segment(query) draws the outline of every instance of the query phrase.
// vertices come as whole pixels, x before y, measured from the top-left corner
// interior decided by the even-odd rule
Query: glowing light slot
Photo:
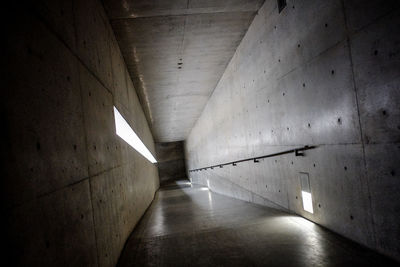
[[[313,213],[312,197],[311,193],[310,193],[303,191],[302,190],[302,194],[303,206],[304,210],[308,212]]]
[[[116,130],[116,134],[120,137],[138,152],[151,162],[156,163],[157,162],[153,155],[151,153],[143,143],[137,135],[126,121],[119,112],[115,106],[114,108],[114,114]]]

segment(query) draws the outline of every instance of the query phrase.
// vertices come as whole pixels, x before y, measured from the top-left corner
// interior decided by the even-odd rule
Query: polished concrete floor
[[[286,266],[397,266],[394,262],[335,234],[301,217],[292,215],[272,209],[223,196],[210,192],[208,188],[192,185],[187,181],[180,181],[175,184],[166,186],[159,190],[154,201],[128,240],[119,262],[119,266]]]

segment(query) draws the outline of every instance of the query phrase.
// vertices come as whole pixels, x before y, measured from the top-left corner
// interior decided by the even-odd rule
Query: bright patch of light
[[[206,187],[202,187],[202,188],[199,189],[203,191],[205,191],[210,189]]]
[[[213,208],[213,201],[212,196],[210,191],[208,191],[208,197],[209,203],[208,201],[210,209],[212,210]]]
[[[303,191],[302,190],[302,194],[303,206],[304,210],[309,212],[312,213],[313,213],[312,197],[310,193]]]
[[[208,179],[207,178],[207,183],[208,189],[210,186],[210,184]]]
[[[115,106],[114,109],[114,113],[116,130],[116,134],[119,136],[138,152],[151,162],[155,163],[157,162],[153,155],[151,153],[136,134],[126,121],[119,112]]]

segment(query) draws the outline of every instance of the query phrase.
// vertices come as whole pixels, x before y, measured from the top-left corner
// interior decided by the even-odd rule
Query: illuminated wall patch
[[[309,178],[309,174],[307,173],[302,173],[301,171],[300,176],[300,180],[302,193],[303,209],[308,212],[313,213],[313,208],[311,191],[310,186]]]
[[[138,152],[151,162],[155,163],[157,162],[153,155],[151,153],[137,135],[126,121],[119,112],[115,106],[114,107],[114,114],[116,130],[116,134],[120,137]]]

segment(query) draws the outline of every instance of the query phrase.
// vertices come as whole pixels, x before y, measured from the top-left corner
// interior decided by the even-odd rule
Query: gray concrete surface
[[[119,44],[134,84],[157,142],[171,142],[184,140],[200,115],[208,99],[249,26],[256,12],[262,4],[261,0],[198,1],[194,0],[186,1],[179,0],[169,1],[120,1],[108,0],[104,3]]]
[[[183,143],[181,140],[180,142],[158,143],[155,144],[157,160],[157,166],[159,174],[160,186],[173,181],[186,178],[186,173],[184,151]]]
[[[189,184],[186,179],[160,188],[153,203],[130,237],[122,254],[118,266],[285,266],[398,266],[395,262],[357,244],[341,237],[301,217],[217,194],[208,190],[208,188]]]
[[[400,261],[399,172],[400,142],[400,97],[399,8],[398,1],[304,1],[288,0],[286,8],[279,14],[276,0],[267,0],[259,11],[229,64],[200,117],[185,142],[185,151],[188,170],[281,151],[305,145],[317,145],[316,149],[306,151],[304,157],[289,155],[265,159],[257,163],[252,162],[188,173],[193,182],[209,186],[212,191],[248,201],[296,213],[330,229],[335,232]],[[309,173],[313,202],[314,214],[303,211],[300,182],[300,172]]]
[[[1,103],[3,134],[2,151],[1,210],[6,226],[2,228],[5,266],[115,266],[126,243],[126,253],[121,256],[120,264],[211,265],[263,265],[267,262],[275,265],[386,266],[393,262],[318,227],[312,221],[362,245],[400,261],[400,179],[400,94],[400,14],[399,1],[357,0],[287,0],[287,5],[279,14],[276,0],[174,1],[27,0],[10,2],[0,19],[5,26],[3,88]],[[192,182],[209,188],[180,184],[160,190],[155,202],[127,243],[128,237],[152,201],[160,182],[157,168],[115,135],[113,105],[118,109],[151,152],[156,155],[155,142],[185,141],[186,170],[278,152],[306,145],[316,145],[301,157],[290,154],[195,172],[187,173]],[[161,181],[166,171],[169,178],[175,179],[183,173],[182,151],[175,144],[159,143]],[[314,210],[312,214],[303,210],[300,175],[309,175]]]
[[[2,178],[2,201],[3,213],[7,227],[3,228],[4,257],[2,263],[6,266],[115,266],[126,239],[152,200],[159,183],[157,168],[130,147],[115,134],[113,106],[117,107],[153,154],[155,150],[153,138],[107,17],[101,3],[95,0],[85,1],[21,1],[6,8],[2,22],[6,26],[5,55],[4,95],[2,99],[2,122],[5,127],[1,162],[5,165],[5,174]]]

